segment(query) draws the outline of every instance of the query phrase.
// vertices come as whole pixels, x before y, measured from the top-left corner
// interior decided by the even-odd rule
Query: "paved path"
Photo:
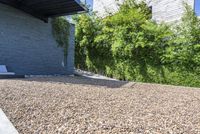
[[[200,89],[151,84],[131,83],[114,81],[90,79],[75,77],[54,77],[52,78],[33,78],[18,80],[0,80],[0,106],[20,133],[25,134],[65,134],[69,133],[88,134],[114,133],[125,134],[173,134],[200,134]]]
[[[0,134],[18,134],[17,130],[16,130],[12,124],[6,116],[2,110],[1,108],[0,111]]]

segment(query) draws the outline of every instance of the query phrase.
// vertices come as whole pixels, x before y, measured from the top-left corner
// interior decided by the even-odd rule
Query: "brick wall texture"
[[[68,55],[67,59],[67,63],[68,64],[64,65],[64,57],[63,50],[57,47],[57,44],[52,34],[52,28],[50,20],[48,24],[32,16],[21,11],[5,5],[0,3],[0,65],[6,65],[9,72],[14,72],[19,75],[42,75],[65,74],[73,74],[74,68],[74,25],[71,25],[70,34],[70,43]]]

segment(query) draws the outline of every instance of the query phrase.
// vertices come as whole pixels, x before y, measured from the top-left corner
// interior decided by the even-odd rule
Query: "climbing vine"
[[[53,18],[52,21],[52,31],[53,35],[56,40],[58,44],[58,47],[62,47],[64,50],[64,55],[67,56],[68,48],[69,44],[70,28],[70,23],[63,17],[56,17],[58,18]]]

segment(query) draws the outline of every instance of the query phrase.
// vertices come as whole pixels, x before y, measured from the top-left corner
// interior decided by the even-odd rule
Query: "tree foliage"
[[[182,67],[188,70],[192,70],[194,71],[198,69],[200,64],[200,21],[191,8],[191,7],[185,4],[185,13],[183,17],[182,16],[182,21],[179,25],[175,27],[174,32],[174,36],[172,36],[172,39],[170,43],[170,47],[168,47],[166,55],[166,61],[171,63],[177,66]]]
[[[166,23],[158,24],[151,19],[150,10],[144,2],[138,3],[132,0],[127,0],[120,8],[116,14],[107,17],[103,19],[98,18],[93,14],[92,16],[84,15],[79,16],[76,20],[77,24],[76,29],[76,67],[102,74],[123,80],[131,80],[145,82],[151,82],[192,86],[200,86],[199,74],[200,54],[200,21],[195,15],[192,9],[187,5],[185,5],[185,13],[182,20],[178,26],[168,26]]]

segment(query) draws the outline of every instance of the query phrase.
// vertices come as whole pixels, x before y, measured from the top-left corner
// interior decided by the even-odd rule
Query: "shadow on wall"
[[[23,81],[27,81],[29,82],[34,81],[38,82],[53,83],[70,84],[84,85],[99,86],[111,88],[119,88],[129,83],[130,82],[120,81],[109,80],[95,79],[82,77],[74,76],[76,77],[71,76],[73,77],[62,76],[64,77],[54,77],[38,78],[32,78],[20,79]]]

